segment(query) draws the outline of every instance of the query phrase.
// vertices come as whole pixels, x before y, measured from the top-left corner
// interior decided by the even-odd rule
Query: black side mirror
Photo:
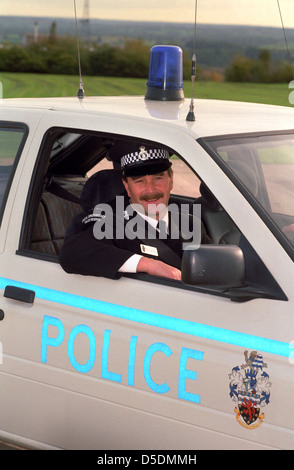
[[[244,286],[245,282],[245,264],[242,250],[238,246],[232,245],[203,245],[196,249],[185,249],[182,260],[182,280],[185,284],[195,286],[203,286],[221,288],[225,289]]]

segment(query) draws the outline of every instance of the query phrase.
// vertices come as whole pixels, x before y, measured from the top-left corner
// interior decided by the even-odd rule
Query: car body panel
[[[47,447],[76,449],[131,448],[156,449],[293,448],[294,429],[291,400],[294,390],[293,367],[290,360],[294,329],[293,308],[293,261],[247,199],[197,141],[198,138],[223,134],[248,133],[294,129],[293,109],[236,103],[196,101],[196,123],[185,122],[189,103],[149,103],[140,98],[103,99],[35,100],[3,100],[0,107],[0,120],[24,122],[30,130],[14,175],[1,225],[0,287],[3,291],[8,284],[35,291],[34,303],[28,304],[2,296],[1,307],[5,314],[0,326],[3,359],[0,369],[1,378],[0,435],[41,448]],[[287,300],[258,298],[245,302],[235,302],[212,292],[179,287],[176,283],[149,282],[131,277],[122,277],[119,281],[65,273],[59,264],[28,256],[18,251],[27,200],[32,184],[32,177],[45,134],[51,129],[57,127],[135,137],[162,143],[185,157],[186,162],[213,190],[216,197],[253,247],[284,293]],[[265,409],[265,420],[255,429],[247,429],[236,420],[235,405],[230,396],[230,376],[232,369],[244,363],[244,351],[262,351],[270,379],[270,402]]]

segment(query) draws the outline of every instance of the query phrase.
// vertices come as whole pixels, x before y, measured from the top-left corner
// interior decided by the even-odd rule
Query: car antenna
[[[192,64],[192,71],[191,75],[192,87],[192,92],[190,104],[189,109],[189,111],[186,118],[187,121],[195,121],[194,104],[194,87],[196,76],[196,32],[197,18],[197,14],[198,0],[195,0],[195,8],[194,29],[194,43],[193,47]]]
[[[78,29],[78,25],[76,7],[76,0],[74,0],[75,21],[76,31],[77,50],[78,56],[79,77],[79,89],[77,95],[79,99],[83,99],[85,95],[82,78],[81,68],[80,49],[79,36]]]
[[[281,21],[282,28],[284,36],[286,46],[288,57],[290,68],[292,75],[293,81],[294,79],[294,72],[293,68],[292,63],[289,46],[288,43],[286,31],[284,25],[282,13],[279,0],[277,0],[277,3]]]

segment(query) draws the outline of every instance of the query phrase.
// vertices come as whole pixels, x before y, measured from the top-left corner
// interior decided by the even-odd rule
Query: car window
[[[112,169],[113,167],[113,163],[105,158],[104,159],[92,167],[87,173],[87,178],[89,178],[94,174],[99,171],[107,169]]]
[[[21,148],[24,142],[25,128],[21,128],[9,127],[8,125],[2,124],[0,127],[0,214],[2,215],[8,192],[10,184],[13,174],[18,155],[20,154]]]
[[[209,145],[226,163],[235,176],[238,178],[267,214],[269,218],[279,229],[292,245],[294,248],[294,188],[293,184],[294,176],[294,135],[289,133],[281,135],[257,135],[240,138],[231,138],[219,140],[208,139]]]
[[[269,198],[271,209],[273,213],[278,213],[286,215],[293,216],[294,212],[294,192],[293,188],[294,174],[294,137],[289,140],[289,141],[266,145],[264,147],[257,150],[262,166]]]
[[[82,195],[84,185],[92,176],[104,170],[114,170],[115,164],[108,159],[108,150],[120,140],[120,136],[110,136],[98,133],[77,132],[62,128],[52,128],[45,137],[41,148],[47,151],[41,150],[38,158],[39,166],[45,174],[37,171],[35,175],[35,180],[31,182],[32,193],[28,199],[26,212],[27,216],[23,233],[23,239],[20,245],[22,250],[28,250],[35,253],[35,256],[52,261],[58,257],[67,228],[72,220],[84,207],[79,204],[79,199]],[[179,156],[173,155],[171,159],[174,173],[174,184],[171,203],[180,204],[185,204],[185,210],[197,202],[200,195],[200,179]],[[220,234],[215,235],[218,242]]]
[[[17,253],[47,261],[57,262],[67,232],[75,228],[74,221],[83,216],[85,209],[89,214],[89,203],[92,209],[98,202],[106,203],[125,192],[120,171],[116,169],[116,163],[109,161],[109,148],[122,139],[125,143],[126,137],[104,135],[99,133],[81,133],[74,135],[64,129],[54,128],[45,136],[41,146],[26,205],[23,229],[21,233],[20,247]],[[199,220],[199,216],[207,234],[215,245],[245,245],[244,256],[250,247],[229,215],[214,196],[213,189],[206,186],[191,169],[180,156],[172,156],[174,186],[170,201],[174,208],[184,207]],[[151,282],[164,283],[168,281],[138,273],[126,275]],[[246,273],[253,272],[251,281],[256,285],[255,263],[252,269],[247,268]],[[174,287],[194,289],[193,285],[185,286],[181,283],[173,281]],[[218,295],[226,295],[222,288],[215,287]],[[194,286],[204,292],[211,292],[210,288]],[[252,259],[262,264],[255,252]],[[273,283],[268,282],[271,293]]]
[[[195,198],[201,196],[200,189],[200,185],[201,181],[197,176],[188,166],[184,161],[177,157],[171,157],[172,167],[175,175],[174,182],[174,186],[171,194],[183,195],[182,196]]]

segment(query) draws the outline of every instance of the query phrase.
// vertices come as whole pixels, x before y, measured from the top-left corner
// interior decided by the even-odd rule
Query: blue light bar
[[[175,101],[184,99],[183,82],[182,49],[176,46],[153,46],[150,52],[150,56],[149,75],[147,85],[147,89],[145,97],[146,100]]]

